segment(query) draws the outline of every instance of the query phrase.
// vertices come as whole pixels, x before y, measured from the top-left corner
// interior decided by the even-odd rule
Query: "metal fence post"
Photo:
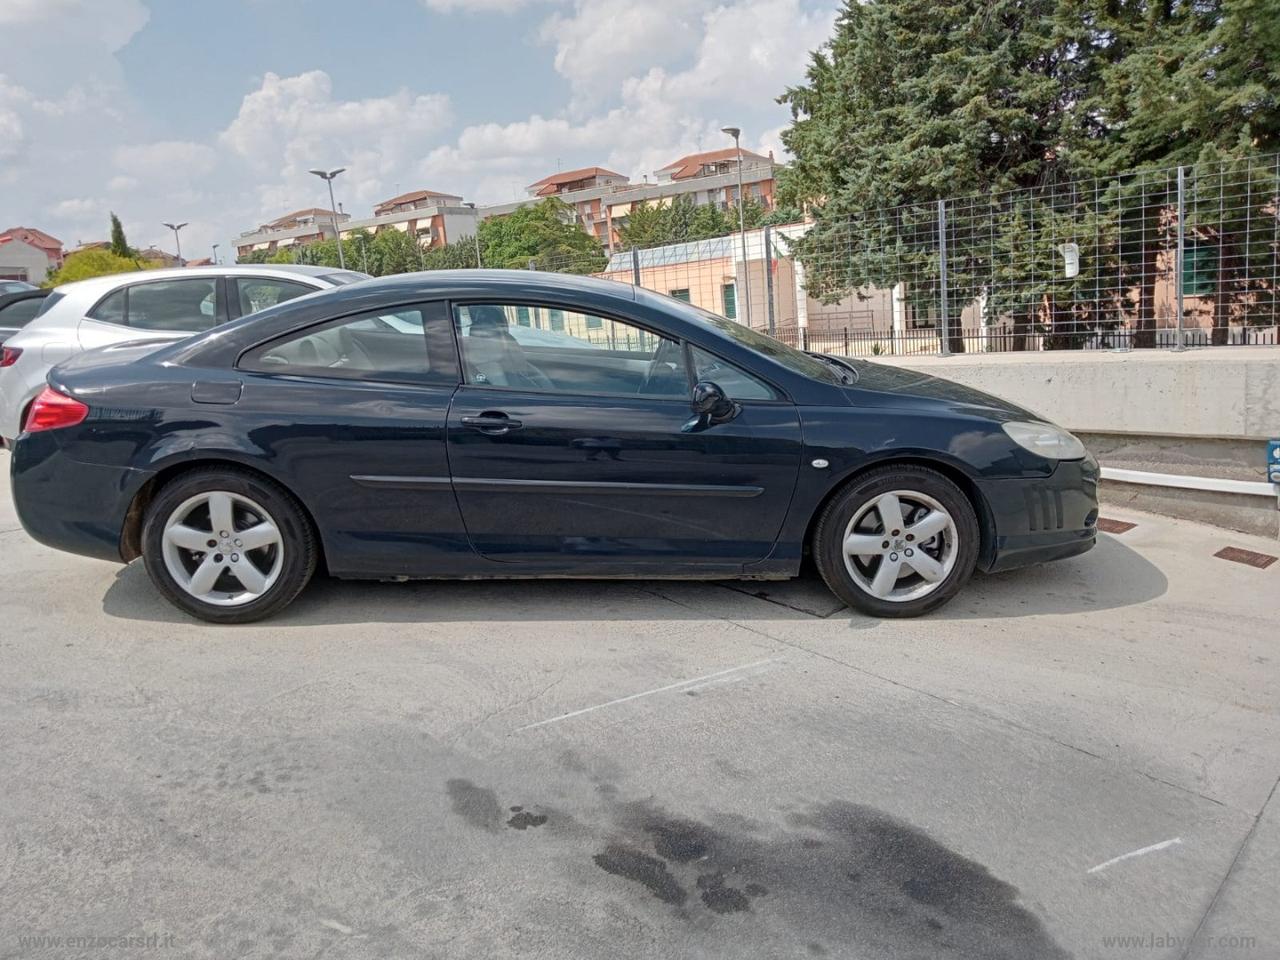
[[[1175,260],[1177,331],[1174,350],[1179,351],[1185,350],[1184,331],[1184,268],[1185,246],[1185,168],[1180,165],[1177,169],[1177,243]]]
[[[530,258],[527,265],[527,269],[530,271],[537,271],[537,266],[536,259]]]
[[[633,284],[638,287],[641,286],[641,272],[639,250],[633,247],[631,251],[633,280]]]
[[[763,232],[764,246],[764,266],[766,277],[767,314],[767,328],[770,335],[774,334],[775,326],[774,281],[772,267],[772,225],[766,225]]]
[[[945,356],[950,354],[949,341],[948,292],[947,287],[948,281],[947,260],[946,223],[946,211],[945,200],[939,199],[937,203],[938,219],[939,268],[940,288],[941,326],[940,354]]]

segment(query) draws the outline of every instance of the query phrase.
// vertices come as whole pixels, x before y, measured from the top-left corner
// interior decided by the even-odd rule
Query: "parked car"
[[[809,553],[833,593],[856,609],[879,616],[914,616],[950,600],[976,569],[999,570],[1080,554],[1095,544],[1097,463],[1074,436],[1013,404],[937,378],[865,362],[816,357],[685,303],[612,281],[525,272],[462,271],[388,277],[288,303],[175,344],[127,344],[87,353],[54,369],[13,449],[12,488],[21,523],[36,540],[68,552],[128,563],[141,556],[157,590],[184,611],[214,622],[252,621],[284,609],[321,567],[339,578],[582,577],[789,578]],[[591,348],[520,343],[519,328],[548,330]]]
[[[0,295],[33,290],[39,289],[34,285],[24,281],[10,280],[0,280]]]
[[[285,265],[248,265],[160,270],[117,274],[61,285],[48,294],[37,317],[6,342],[0,361],[0,441],[7,442],[18,435],[32,401],[43,388],[50,367],[84,350],[134,340],[175,340],[308,293],[367,278],[366,274],[320,267]]]
[[[26,290],[7,292],[0,292],[0,345],[15,334],[37,315],[50,291],[32,287]]]

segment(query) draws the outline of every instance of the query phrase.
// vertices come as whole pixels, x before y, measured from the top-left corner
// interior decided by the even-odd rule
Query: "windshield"
[[[729,336],[741,345],[767,356],[796,373],[826,383],[839,384],[844,381],[839,372],[823,361],[786,345],[771,337],[717,314],[681,301],[681,306],[703,321]]]

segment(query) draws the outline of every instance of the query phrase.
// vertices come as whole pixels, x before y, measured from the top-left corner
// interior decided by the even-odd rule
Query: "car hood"
[[[987,417],[1001,421],[1018,420],[1044,420],[1040,416],[1018,405],[993,395],[935,376],[914,370],[863,360],[847,360],[857,371],[858,382],[847,388],[855,405],[906,406],[924,408],[943,408],[954,412]]]

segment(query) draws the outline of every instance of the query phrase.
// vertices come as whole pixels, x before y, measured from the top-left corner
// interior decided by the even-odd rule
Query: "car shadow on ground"
[[[812,570],[790,581],[557,580],[418,581],[407,583],[350,582],[318,577],[289,608],[269,621],[273,626],[311,626],[373,622],[599,621],[606,622],[725,619],[752,620],[849,618],[852,625],[876,622],[844,608]],[[990,619],[1096,612],[1139,604],[1165,594],[1168,579],[1153,563],[1112,537],[1104,534],[1094,551],[1074,559],[1000,574],[976,576],[951,603],[929,616],[929,620]],[[163,600],[150,583],[140,561],[121,568],[103,598],[104,613],[121,619],[178,623],[196,622]],[[759,598],[764,603],[735,603],[731,593]],[[703,599],[690,591],[709,591]]]

